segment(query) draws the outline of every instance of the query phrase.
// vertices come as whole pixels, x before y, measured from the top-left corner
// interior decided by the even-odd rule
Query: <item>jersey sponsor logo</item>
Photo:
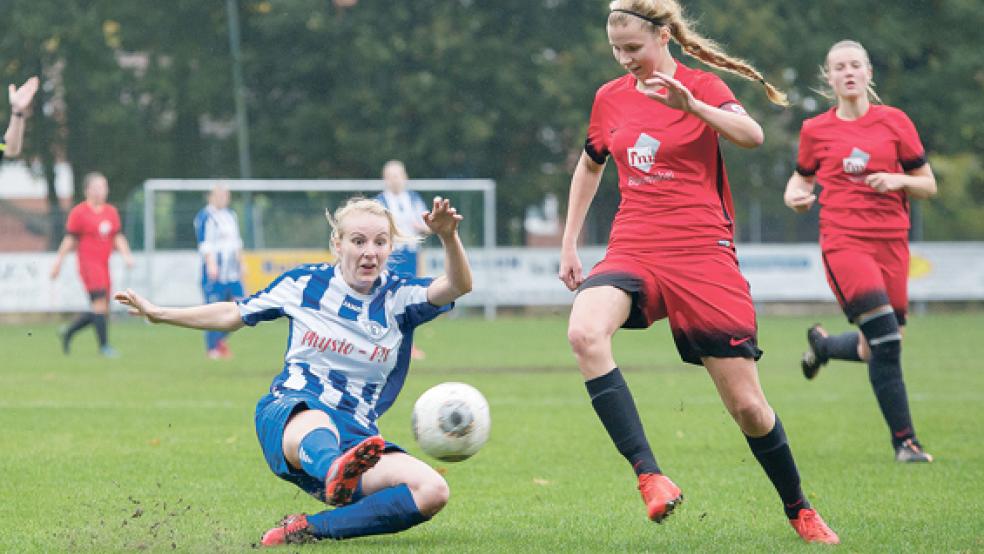
[[[865,172],[867,164],[870,159],[870,155],[859,148],[854,147],[848,157],[843,158],[843,166],[844,172],[850,175],[859,175]]]
[[[373,350],[369,357],[369,360],[380,363],[386,363],[391,352],[391,349],[376,345]]]
[[[300,344],[303,346],[308,346],[322,352],[328,351],[345,355],[350,355],[355,350],[355,346],[345,339],[335,339],[328,337],[323,337],[313,331],[307,331],[303,336]]]
[[[109,220],[101,220],[97,228],[98,233],[100,237],[104,238],[108,236],[112,230],[112,224]]]
[[[649,172],[656,160],[656,155],[662,142],[642,132],[633,147],[628,148],[627,153],[627,160],[629,165],[643,172]]]

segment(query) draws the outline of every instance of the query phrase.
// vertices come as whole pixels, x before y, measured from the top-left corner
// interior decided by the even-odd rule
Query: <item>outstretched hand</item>
[[[697,105],[697,101],[689,89],[679,81],[669,75],[656,71],[651,77],[644,80],[640,91],[648,97],[669,107],[689,113],[695,111]]]
[[[457,231],[458,225],[463,218],[451,204],[449,199],[444,199],[439,196],[435,196],[433,200],[433,205],[431,210],[423,214],[424,221],[430,231],[443,239],[452,237]]]
[[[114,294],[114,299],[118,302],[128,307],[128,313],[131,315],[144,317],[152,323],[159,323],[161,308],[154,304],[131,289],[126,289],[126,291],[119,291]]]
[[[22,86],[18,88],[14,84],[10,84],[8,88],[8,94],[11,107],[14,112],[26,112],[30,105],[39,86],[39,79],[36,75],[26,81]]]

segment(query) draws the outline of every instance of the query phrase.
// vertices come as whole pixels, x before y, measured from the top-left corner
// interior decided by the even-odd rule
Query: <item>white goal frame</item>
[[[233,192],[347,192],[358,193],[383,191],[385,187],[382,179],[297,180],[291,179],[151,179],[144,182],[144,252],[149,284],[154,281],[148,277],[154,274],[154,255],[156,247],[155,198],[157,192],[210,191],[218,182]],[[493,251],[496,246],[496,182],[490,179],[409,179],[408,188],[419,192],[438,191],[477,191],[483,194],[483,213],[482,246],[487,251]],[[496,306],[493,302],[485,302],[484,309],[486,317],[494,317]],[[147,291],[152,295],[154,291]]]

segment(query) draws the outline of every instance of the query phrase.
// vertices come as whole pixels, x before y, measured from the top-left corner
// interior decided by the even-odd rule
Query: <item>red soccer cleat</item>
[[[839,537],[834,531],[829,528],[820,516],[814,509],[804,508],[798,511],[796,519],[789,519],[790,523],[802,539],[808,543],[813,543],[830,544],[835,545],[840,543]]]
[[[683,496],[680,488],[673,483],[669,478],[662,474],[645,473],[639,476],[638,488],[647,507],[649,519],[660,524],[683,500]]]
[[[361,476],[378,462],[385,447],[385,442],[380,435],[376,435],[366,439],[339,456],[331,465],[328,471],[325,482],[326,486],[325,497],[328,504],[337,506],[349,503],[358,485]]]
[[[261,546],[268,547],[278,546],[286,544],[301,544],[315,542],[318,538],[310,531],[305,514],[296,514],[285,517],[279,526],[268,530],[263,536],[261,540]]]

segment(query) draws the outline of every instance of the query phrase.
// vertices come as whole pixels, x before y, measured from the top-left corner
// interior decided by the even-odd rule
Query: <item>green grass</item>
[[[409,412],[415,397],[432,384],[455,379],[476,385],[490,400],[493,422],[492,439],[473,460],[441,465],[453,490],[450,505],[430,522],[402,534],[309,546],[299,550],[490,552],[721,551],[777,552],[817,549],[800,543],[785,521],[777,497],[724,409],[703,369],[680,363],[664,323],[648,331],[619,332],[615,345],[661,465],[685,491],[687,501],[663,526],[647,522],[631,473],[594,416],[566,344],[564,319],[506,319],[490,322],[474,319],[442,319],[419,330],[418,341],[429,357],[415,365],[401,398],[380,422],[384,435],[420,456],[409,429]],[[204,359],[200,333],[128,322],[111,327],[121,360],[99,359],[90,331],[78,337],[72,357],[61,356],[52,325],[0,327],[0,552],[61,551],[245,551],[285,513],[319,510],[319,504],[268,472],[256,442],[252,421],[254,405],[280,367],[286,332],[279,323],[243,330],[230,339],[236,359],[217,363]],[[914,317],[907,332],[904,361],[916,427],[938,461],[926,467],[894,464],[887,434],[861,364],[832,363],[813,383],[804,381],[797,366],[808,318],[763,318],[760,341],[767,354],[759,365],[766,393],[785,423],[810,498],[844,541],[840,551],[984,551],[984,453],[980,430],[984,417],[984,374],[976,352],[984,319],[980,313]],[[847,329],[841,318],[828,317],[832,330]]]

